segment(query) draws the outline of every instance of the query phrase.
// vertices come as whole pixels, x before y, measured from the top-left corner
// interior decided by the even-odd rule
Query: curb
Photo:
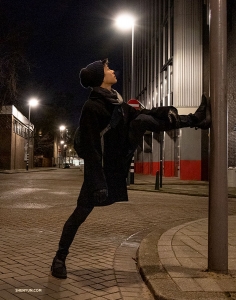
[[[0,170],[0,173],[8,174],[23,173],[37,172],[44,171],[50,171],[57,170],[57,168],[51,168],[35,169],[37,168],[33,169],[35,168],[28,170],[18,169],[20,170]]]
[[[131,187],[128,187],[128,190],[139,191],[147,192],[158,193],[176,194],[181,195],[185,195],[199,197],[209,197],[209,194],[207,193],[202,193],[186,192],[182,192],[179,190],[160,190],[162,189],[158,190],[152,189],[154,190],[148,189]],[[234,194],[229,193],[228,196],[228,198],[236,198],[236,195]]]
[[[167,277],[167,274],[160,262],[158,258],[157,249],[157,244],[159,237],[160,239],[161,234],[160,233],[157,237],[157,231],[153,231],[147,235],[141,242],[137,252],[137,267],[143,280],[149,289],[155,299],[162,300],[168,300],[167,298],[163,296],[161,292],[157,288],[153,287],[155,286],[155,274],[160,274],[160,276]],[[155,260],[155,264],[151,263]]]

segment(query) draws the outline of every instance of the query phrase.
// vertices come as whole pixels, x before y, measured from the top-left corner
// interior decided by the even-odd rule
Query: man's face
[[[116,78],[114,70],[111,70],[107,64],[105,64],[104,67],[104,78],[103,83],[107,85],[112,85],[116,83],[117,82],[117,78]]]

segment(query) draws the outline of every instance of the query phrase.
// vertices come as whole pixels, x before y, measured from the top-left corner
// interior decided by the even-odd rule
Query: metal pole
[[[134,91],[134,24],[132,24],[132,37],[131,60],[131,99],[134,99],[135,96]],[[132,161],[132,173],[130,169],[129,171],[128,178],[127,183],[128,181],[127,185],[134,184],[134,160],[133,162],[134,158],[133,156]]]
[[[130,171],[130,184],[134,184],[134,157],[133,155],[131,163],[130,169],[129,173]]]
[[[131,99],[134,99],[135,95],[134,90],[134,24],[132,24],[132,42],[131,57]]]
[[[212,124],[210,134],[210,164],[209,197],[209,203],[208,258],[208,270],[225,273],[228,273],[228,196],[227,173],[227,167],[228,163],[227,158],[227,113],[226,80],[227,46],[227,35],[226,0],[210,0],[210,11],[211,15],[210,26],[210,92],[212,111]]]
[[[159,171],[157,171],[156,174],[155,186],[155,190],[159,190]]]
[[[162,131],[160,134],[160,186],[159,184],[160,188],[162,188],[162,184],[163,170],[163,144],[164,134]]]
[[[30,123],[30,107],[31,107],[29,103],[29,107],[28,122],[28,127],[27,142],[27,151],[26,164],[26,168],[27,172],[29,168],[29,145],[30,137],[29,139],[30,129],[29,131]]]
[[[61,157],[62,153],[61,149],[62,151],[61,147],[62,149],[61,138],[61,129],[60,131],[60,137],[59,144],[60,146],[59,151],[60,149],[59,154],[59,169],[61,164]]]

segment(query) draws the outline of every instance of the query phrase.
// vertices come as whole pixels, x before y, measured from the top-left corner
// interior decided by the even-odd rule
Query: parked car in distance
[[[63,165],[63,167],[64,169],[69,168],[70,168],[70,164],[66,163]]]

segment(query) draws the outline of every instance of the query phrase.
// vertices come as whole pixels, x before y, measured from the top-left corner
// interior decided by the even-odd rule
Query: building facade
[[[134,29],[134,86],[135,96],[147,109],[156,106],[163,106],[174,105],[178,110],[179,114],[185,114],[194,113],[201,101],[201,94],[206,93],[209,97],[209,4],[207,0],[149,0],[145,1],[126,1],[137,18]],[[135,172],[155,175],[161,168],[164,176],[175,176],[182,179],[195,180],[208,180],[209,137],[210,131],[195,130],[190,127],[158,134],[146,133],[143,140],[143,144],[137,149],[135,157]],[[236,55],[234,50],[236,41],[236,23],[232,17],[236,11],[234,1],[228,0],[228,5],[231,16],[228,12],[228,93],[227,97],[229,110],[228,120],[229,126],[229,138],[228,142],[229,154],[229,166],[235,166],[236,162],[236,123],[234,118],[235,102],[235,81]],[[131,85],[131,38],[127,35],[124,50],[124,98],[129,100]]]
[[[3,106],[0,115],[0,141],[1,139],[0,148],[0,169],[5,170],[22,169],[26,168],[27,154],[27,148],[29,155],[29,168],[33,168],[33,142],[34,124],[29,123],[28,119],[24,116],[17,110],[15,106]]]

